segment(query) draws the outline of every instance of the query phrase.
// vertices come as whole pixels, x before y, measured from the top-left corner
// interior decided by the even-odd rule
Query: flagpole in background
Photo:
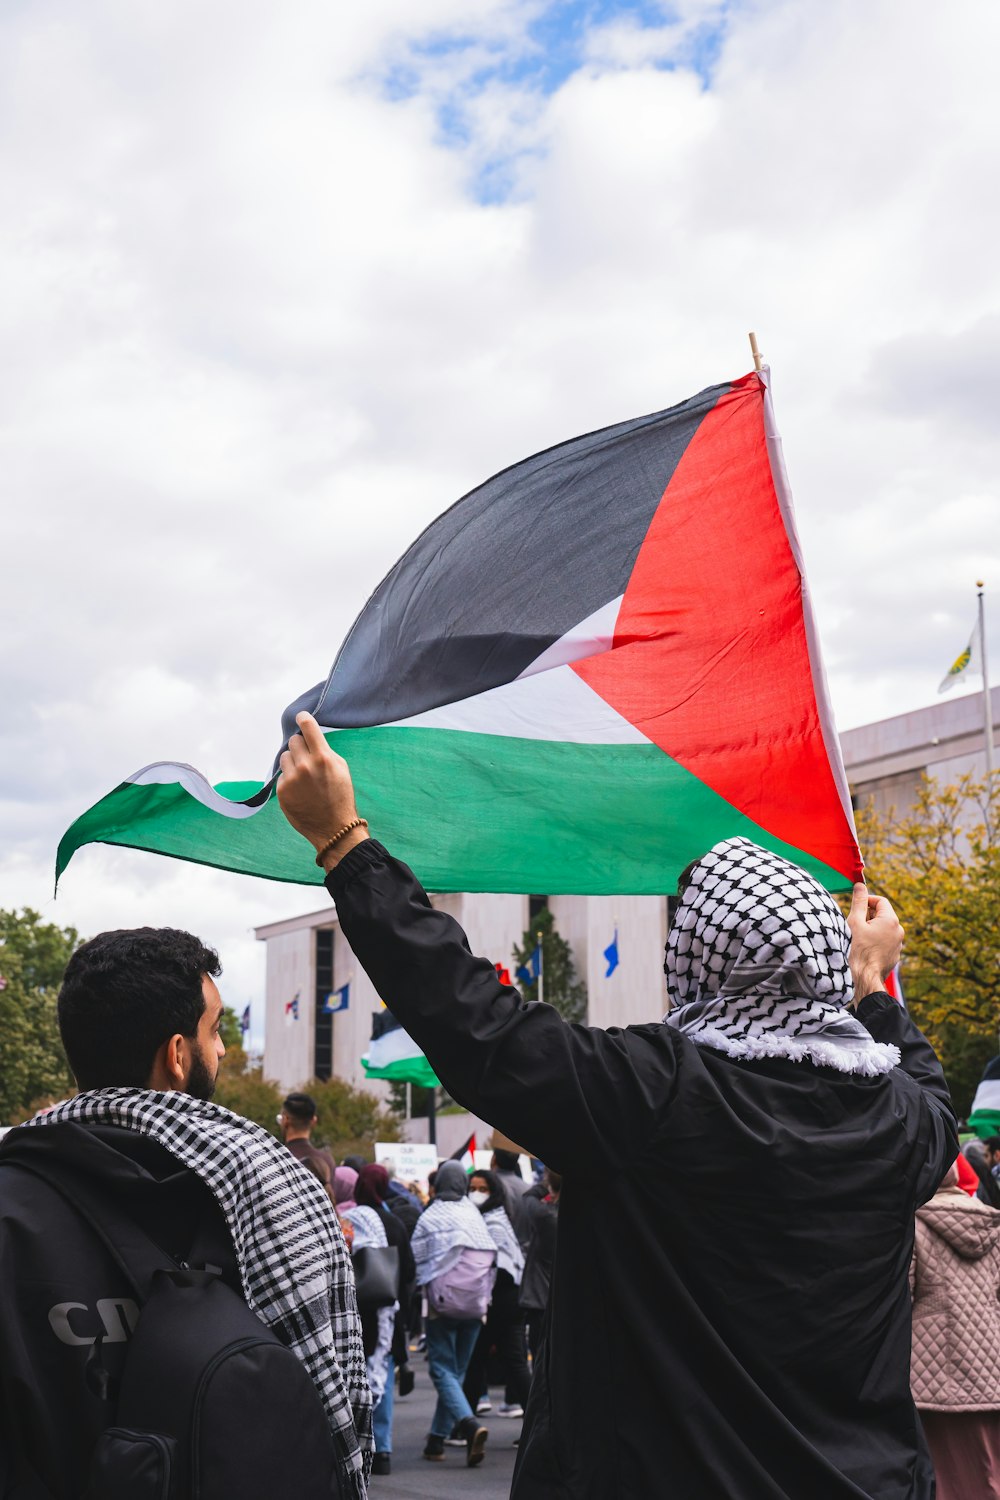
[[[992,713],[992,704],[989,679],[985,622],[984,591],[984,580],[977,580],[978,600],[978,624],[981,668],[983,687],[986,769],[988,777],[992,776],[994,765],[994,753]]]
[[[544,998],[543,988],[544,984],[544,953],[542,941],[543,934],[540,929],[536,934],[538,946],[539,962],[538,987],[538,1001],[542,1002]]]

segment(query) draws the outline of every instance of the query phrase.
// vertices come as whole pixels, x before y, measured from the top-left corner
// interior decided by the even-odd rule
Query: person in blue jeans
[[[482,1462],[488,1433],[475,1416],[463,1390],[463,1381],[482,1326],[482,1318],[462,1319],[437,1315],[429,1300],[426,1333],[429,1372],[439,1398],[424,1450],[424,1458],[436,1461],[444,1460],[444,1441],[456,1428],[466,1443],[467,1465],[473,1467]],[[477,1209],[469,1202],[467,1176],[458,1162],[447,1161],[438,1169],[434,1198],[417,1222],[411,1243],[419,1286],[428,1287],[455,1267],[466,1251],[495,1253],[492,1240]]]

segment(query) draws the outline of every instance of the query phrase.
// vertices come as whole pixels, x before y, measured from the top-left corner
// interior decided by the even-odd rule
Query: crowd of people
[[[646,1500],[934,1500],[976,1500],[1000,1494],[1000,1117],[960,1154],[958,1123],[936,1053],[884,987],[904,937],[890,904],[856,885],[849,915],[803,870],[741,836],[719,841],[682,873],[665,952],[666,1017],[609,1031],[570,1023],[506,983],[359,818],[349,771],[307,713],[281,759],[278,800],[291,825],[312,844],[354,954],[453,1098],[546,1164],[547,1181],[535,1188],[499,1152],[485,1172],[442,1162],[425,1204],[383,1166],[356,1159],[337,1163],[310,1138],[315,1110],[307,1096],[288,1096],[276,1135],[210,1102],[222,1048],[218,956],[191,934],[151,928],[103,933],[73,953],[59,993],[59,1029],[80,1093],[7,1135],[0,1150],[0,1496],[5,1500],[76,1500],[79,1495],[366,1500],[371,1475],[390,1469],[394,1392],[405,1394],[420,1341],[438,1398],[423,1454],[437,1462],[457,1443],[471,1469],[484,1461],[490,1358],[509,1414],[524,1412],[513,1479],[513,1500]]]
[[[392,1176],[393,1164],[373,1164],[351,1155],[338,1167],[325,1149],[314,1146],[311,1137],[317,1122],[314,1100],[302,1092],[287,1097],[278,1120],[287,1147],[327,1191],[357,1268],[356,1285],[373,1408],[373,1475],[391,1473],[392,1425],[396,1383],[403,1397],[414,1388],[411,1352],[423,1353],[439,1400],[422,1455],[430,1461],[444,1460],[446,1446],[463,1448],[470,1468],[483,1460],[489,1430],[480,1419],[493,1410],[487,1372],[495,1366],[504,1382],[504,1395],[494,1408],[500,1418],[523,1419],[531,1380],[529,1360],[538,1346],[554,1260],[560,1177],[538,1164],[538,1177],[530,1183],[520,1170],[520,1154],[498,1146],[488,1168],[468,1172],[455,1160],[444,1160],[425,1185],[403,1182]],[[392,1302],[383,1284],[372,1286],[364,1251],[395,1248]]]

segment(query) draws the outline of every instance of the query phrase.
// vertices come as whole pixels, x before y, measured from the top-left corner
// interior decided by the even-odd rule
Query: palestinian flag
[[[475,1165],[476,1138],[474,1134],[448,1159],[458,1161],[467,1173],[473,1173]]]
[[[742,834],[798,863],[831,889],[846,886],[860,871],[849,794],[830,712],[765,371],[708,389],[675,407],[572,439],[502,472],[460,500],[421,535],[377,588],[352,628],[326,681],[289,706],[282,725],[287,739],[299,709],[310,709],[353,769],[359,806],[376,834],[434,890],[662,894],[685,865],[723,837]],[[76,821],[59,845],[56,878],[84,843],[116,843],[289,882],[321,883],[310,847],[285,824],[269,783],[231,782],[214,787],[189,766],[159,762],[136,773]]]
[[[1000,1055],[988,1061],[976,1091],[968,1121],[969,1128],[981,1139],[985,1140],[991,1136],[1000,1134]]]
[[[389,1010],[384,1009],[373,1013],[371,1041],[368,1052],[361,1060],[367,1078],[388,1080],[430,1088],[438,1086],[438,1080],[424,1055]]]

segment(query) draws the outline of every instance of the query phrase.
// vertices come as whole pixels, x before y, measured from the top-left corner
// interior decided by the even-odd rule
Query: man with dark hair
[[[371,1410],[349,1258],[328,1195],[264,1129],[210,1102],[224,1050],[218,955],[196,937],[172,928],[105,931],[78,949],[67,966],[57,1005],[62,1040],[81,1093],[5,1136],[0,1155],[0,1494],[70,1500],[92,1491],[89,1476],[98,1439],[114,1422],[114,1394],[141,1310],[112,1236],[99,1231],[104,1217],[119,1228],[126,1217],[139,1245],[184,1267],[213,1266],[263,1323],[300,1358],[321,1399],[320,1432],[326,1432],[340,1496],[363,1500],[369,1463]],[[261,1444],[288,1443],[291,1460],[296,1434],[260,1432]]]
[[[303,1092],[291,1092],[285,1099],[278,1120],[286,1147],[300,1161],[310,1157],[323,1160],[329,1167],[331,1175],[336,1171],[336,1163],[331,1153],[325,1148],[316,1147],[311,1140],[311,1133],[318,1122],[317,1108],[313,1097]]]
[[[552,1289],[514,1477],[513,1500],[631,1500],[665,1494],[713,1500],[932,1500],[935,1478],[909,1387],[910,1305],[908,1278],[916,1207],[930,1198],[958,1150],[956,1122],[939,1062],[904,1010],[884,992],[884,979],[899,957],[904,933],[889,903],[856,884],[848,920],[812,875],[742,836],[721,840],[696,862],[677,904],[666,953],[668,1015],[647,1024],[604,1029],[566,1023],[547,1003],[528,1003],[470,948],[454,919],[434,908],[410,870],[372,837],[359,817],[349,771],[312,717],[302,712],[281,763],[278,797],[287,819],[316,849],[345,936],[361,964],[454,1099],[563,1174]]]

